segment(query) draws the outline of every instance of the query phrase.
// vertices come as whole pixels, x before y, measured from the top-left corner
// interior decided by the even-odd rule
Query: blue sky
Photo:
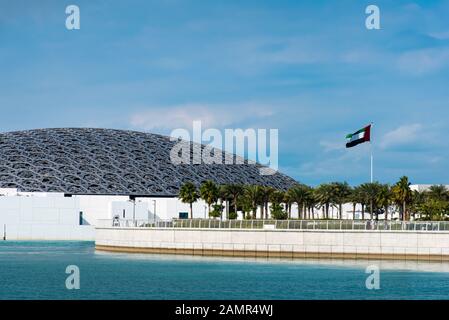
[[[183,1],[174,0],[158,1],[0,1],[0,131],[50,127],[99,127],[141,130],[167,134],[174,128],[190,128],[193,120],[202,120],[205,126],[217,128],[279,128],[279,162],[281,171],[303,182],[311,184],[340,180],[355,184],[369,180],[369,148],[367,144],[346,150],[344,136],[373,121],[374,174],[376,180],[392,183],[402,175],[408,175],[414,183],[449,183],[449,1],[239,1],[235,0]],[[65,6],[77,4],[81,12],[81,30],[69,31],[65,28]],[[381,30],[366,30],[365,25],[365,7],[370,4],[378,4],[381,14]]]

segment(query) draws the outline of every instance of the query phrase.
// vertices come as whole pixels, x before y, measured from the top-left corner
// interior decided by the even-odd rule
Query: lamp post
[[[133,203],[133,219],[132,219],[134,227],[136,225],[135,216],[135,212],[136,200],[135,198],[133,199],[127,200]]]
[[[156,222],[156,200],[153,200],[153,215],[154,225]]]
[[[207,211],[207,207],[205,204],[204,206],[204,218],[207,219],[207,212],[206,209]]]
[[[134,198],[133,203],[133,224],[136,225],[135,213],[136,201]]]

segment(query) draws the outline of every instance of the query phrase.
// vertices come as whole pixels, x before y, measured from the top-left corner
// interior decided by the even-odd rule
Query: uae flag
[[[346,144],[346,148],[350,148],[362,143],[370,141],[370,137],[371,125],[369,125],[353,133],[346,136],[347,141],[348,140]]]

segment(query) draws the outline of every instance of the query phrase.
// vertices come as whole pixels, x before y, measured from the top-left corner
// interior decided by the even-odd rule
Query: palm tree
[[[389,207],[392,201],[392,194],[390,186],[387,184],[382,184],[376,198],[376,202],[384,209],[384,220],[388,220],[388,213]]]
[[[287,194],[288,194],[291,201],[295,203],[298,208],[298,217],[299,219],[303,218],[304,210],[304,190],[301,185],[297,185],[287,190]]]
[[[416,212],[420,214],[420,219],[431,219],[434,212],[426,212],[426,210],[422,210],[430,207],[432,207],[428,205],[433,199],[429,196],[429,192],[420,192],[416,190],[415,189],[412,193],[412,201],[410,207],[411,211]],[[427,214],[430,213],[430,215]]]
[[[245,219],[249,216],[252,211],[252,205],[251,201],[246,194],[246,192],[239,197],[238,198],[237,202],[239,207],[242,209],[243,219]]]
[[[377,209],[377,202],[378,194],[379,194],[382,187],[381,187],[380,183],[376,182],[372,182],[374,183],[365,183],[361,185],[360,184],[360,189],[366,200],[369,203],[370,207],[370,216],[372,220],[373,216],[375,209]]]
[[[315,190],[314,195],[319,205],[321,205],[325,210],[325,218],[328,219],[329,217],[329,208],[334,201],[334,189],[332,185],[330,184],[320,184]]]
[[[271,209],[271,215],[273,219],[279,220],[283,220],[289,217],[288,216],[288,215],[284,210],[283,206],[279,203],[272,203],[270,207]]]
[[[332,185],[334,189],[333,194],[334,192],[334,199],[337,204],[338,204],[339,210],[339,219],[342,219],[343,204],[347,202],[349,197],[351,193],[351,188],[347,182],[342,183],[340,182],[335,182],[330,185]]]
[[[262,217],[265,217],[263,218],[268,219],[269,205],[271,194],[275,192],[277,190],[273,188],[268,186],[265,186],[261,188],[261,193],[262,213]]]
[[[183,203],[189,203],[190,207],[190,218],[193,219],[193,203],[197,201],[199,197],[196,186],[191,182],[185,182],[181,187],[179,193],[179,197]]]
[[[292,205],[294,202],[293,197],[292,199],[292,195],[288,190],[284,192],[283,191],[284,196],[283,198],[283,202],[284,202],[286,207],[287,217],[289,219],[291,219],[291,213]]]
[[[282,207],[282,203],[284,203],[285,199],[285,192],[280,190],[274,190],[270,195],[270,201],[272,205],[272,208],[280,209],[278,208]]]
[[[226,188],[225,190],[225,185],[219,185],[218,187],[217,185],[218,193],[218,197],[216,205],[221,205],[223,209],[226,207],[229,214],[229,210],[230,202],[232,199],[231,195],[227,193]],[[221,212],[220,218],[222,221],[223,217],[223,210]],[[226,217],[229,218],[229,215]],[[215,206],[212,207],[215,208]]]
[[[393,197],[396,203],[399,205],[401,218],[402,220],[406,220],[408,219],[407,210],[407,205],[411,202],[412,198],[412,193],[410,187],[410,183],[408,179],[408,177],[404,176],[400,178],[400,179],[393,187],[392,189]]]
[[[306,186],[307,194],[306,192],[305,201],[305,208],[307,208],[307,212],[308,218],[312,217],[313,220],[315,217],[315,212],[314,210],[317,203],[316,199],[314,195],[315,190],[312,187]]]
[[[244,189],[242,185],[236,184],[228,184],[223,186],[223,190],[225,194],[231,198],[232,198],[232,201],[234,208],[235,213],[237,214],[238,202],[238,198],[244,193]]]
[[[429,198],[442,201],[447,201],[449,197],[448,191],[444,185],[432,185],[429,189],[427,193],[427,194],[429,197]]]
[[[348,196],[348,202],[351,202],[352,204],[353,210],[352,219],[354,220],[355,218],[356,206],[359,202],[359,191],[357,187],[355,187],[351,189],[351,193]]]
[[[205,201],[208,206],[208,214],[210,214],[210,206],[218,200],[219,193],[219,189],[215,183],[209,180],[208,180],[201,185],[200,190],[200,197]]]
[[[283,209],[282,203],[284,203],[286,198],[286,193],[283,191],[279,190],[275,190],[274,192],[270,194],[270,200],[271,204],[272,216],[274,215],[275,220],[276,219],[284,219],[289,216],[285,216],[284,207]]]
[[[301,220],[305,217],[305,209],[307,205],[307,201],[310,196],[310,187],[307,186],[303,184],[299,184],[291,188],[287,191],[292,201],[296,203],[298,208],[298,215]]]
[[[257,208],[260,202],[261,195],[262,191],[261,186],[257,185],[250,185],[245,187],[244,194],[245,196],[249,201],[251,205],[252,217],[254,219],[256,219]]]
[[[222,194],[223,198],[229,201],[232,201],[232,204],[234,208],[234,212],[237,214],[237,204],[239,196],[241,196],[243,192],[243,188],[241,185],[237,184],[224,184],[226,185],[222,185],[220,189]]]
[[[365,220],[365,207],[367,202],[367,198],[365,192],[361,187],[362,186],[358,186],[353,189],[353,193],[351,197],[351,201],[353,202],[354,216],[355,214],[355,207],[357,203],[361,204],[362,221],[363,220]]]
[[[271,194],[270,198],[270,202],[281,204],[284,203],[285,199],[285,192],[280,190],[276,190]]]

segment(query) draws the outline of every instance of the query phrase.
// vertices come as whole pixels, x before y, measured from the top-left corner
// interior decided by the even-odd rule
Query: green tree
[[[307,203],[307,201],[310,196],[311,190],[310,192],[310,187],[307,186],[303,184],[299,184],[291,188],[287,191],[292,201],[292,202],[297,203],[296,204],[298,208],[298,215],[300,219],[304,219]]]
[[[196,186],[191,182],[185,182],[181,187],[179,193],[179,197],[183,203],[188,203],[190,207],[190,218],[193,219],[193,203],[197,201],[199,198],[199,194],[198,194]]]
[[[282,220],[288,218],[287,214],[288,213],[284,211],[284,207],[282,205],[285,201],[285,192],[280,190],[276,190],[270,194],[270,199],[271,205],[270,207],[271,211],[271,215],[273,219]]]
[[[247,199],[251,206],[252,216],[253,219],[256,219],[256,215],[258,206],[260,202],[262,191],[262,190],[261,186],[257,185],[249,185],[245,187],[244,194],[245,198]]]
[[[355,220],[356,205],[361,202],[359,202],[359,191],[358,187],[353,187],[350,194],[348,197],[348,202],[352,203],[353,211],[352,209],[353,214],[352,215],[352,219]]]
[[[446,219],[446,217],[449,213],[449,201],[440,200],[433,198],[429,197],[428,199],[419,205],[418,204],[417,210],[424,221],[425,220],[439,220]]]
[[[215,203],[217,204],[212,205],[213,210],[210,213],[209,211],[209,216],[214,218],[221,217],[222,217],[222,214],[224,207],[222,204]]]
[[[270,201],[271,203],[275,203],[282,204],[284,202],[285,198],[285,192],[280,190],[275,190],[270,196]]]
[[[392,188],[393,199],[400,209],[400,215],[402,220],[408,220],[408,215],[407,208],[408,204],[412,201],[412,193],[410,187],[410,183],[407,176],[403,176]]]
[[[362,219],[365,220],[365,212],[366,206],[369,202],[369,200],[365,191],[361,186],[358,186],[353,189],[353,193],[351,196],[351,201],[353,202],[354,212],[355,215],[355,206],[357,203],[361,205],[361,207]]]
[[[449,196],[448,191],[444,185],[432,185],[427,193],[428,197],[435,200],[446,201],[449,199]]]
[[[290,219],[291,219],[291,215],[292,205],[294,202],[293,197],[292,199],[292,195],[288,190],[284,192],[283,191],[284,198],[283,196],[283,201],[285,204],[285,209],[287,214],[287,218]]]
[[[268,219],[268,217],[269,209],[268,211],[270,199],[271,194],[275,192],[277,190],[273,188],[268,186],[263,186],[261,189],[261,197],[262,213],[262,217],[264,217],[264,219]]]
[[[391,187],[387,184],[381,184],[380,188],[376,197],[376,201],[380,207],[382,207],[384,211],[384,220],[388,220],[388,214],[389,208],[392,202],[393,197],[392,196]]]
[[[428,192],[424,191],[425,192],[420,192],[417,190],[413,190],[411,199],[412,198],[411,202],[409,206],[410,211],[414,214],[419,214],[419,218],[423,220],[428,218],[424,217],[423,213],[421,210],[423,204],[430,199]]]
[[[330,206],[334,203],[335,200],[334,187],[332,184],[320,184],[314,191],[314,195],[317,202],[320,206],[324,207],[325,218],[328,219],[329,217],[329,210]]]
[[[243,219],[249,219],[251,218],[252,208],[252,204],[251,199],[247,196],[246,191],[243,195],[238,198],[238,207],[240,207],[242,209]]]
[[[339,214],[339,219],[342,219],[343,204],[347,202],[349,199],[350,194],[351,196],[351,188],[347,182],[335,182],[331,184],[334,190],[333,191],[333,199],[338,206]]]
[[[314,211],[316,204],[317,206],[317,201],[314,195],[315,193],[315,189],[309,186],[306,186],[306,187],[308,191],[306,194],[305,201],[305,207],[307,210],[307,214],[308,218],[310,218],[314,219],[315,217],[315,211]]]
[[[287,214],[284,210],[283,206],[279,203],[272,203],[270,207],[271,211],[271,215],[273,219],[280,220],[284,220],[288,218]]]
[[[380,192],[382,188],[381,184],[377,182],[372,182],[374,183],[365,183],[361,185],[360,186],[360,190],[362,193],[365,200],[369,205],[370,211],[370,216],[372,220],[375,211],[377,211],[378,205],[378,195]],[[376,217],[377,219],[377,215],[376,213]]]
[[[209,180],[203,183],[200,188],[200,196],[206,203],[208,207],[208,212],[210,216],[210,206],[218,200],[219,193],[219,189],[215,183]]]
[[[242,185],[236,184],[228,184],[223,186],[223,190],[225,194],[231,198],[234,209],[235,214],[237,214],[238,205],[238,201],[239,197],[243,195],[244,191],[244,189]]]

